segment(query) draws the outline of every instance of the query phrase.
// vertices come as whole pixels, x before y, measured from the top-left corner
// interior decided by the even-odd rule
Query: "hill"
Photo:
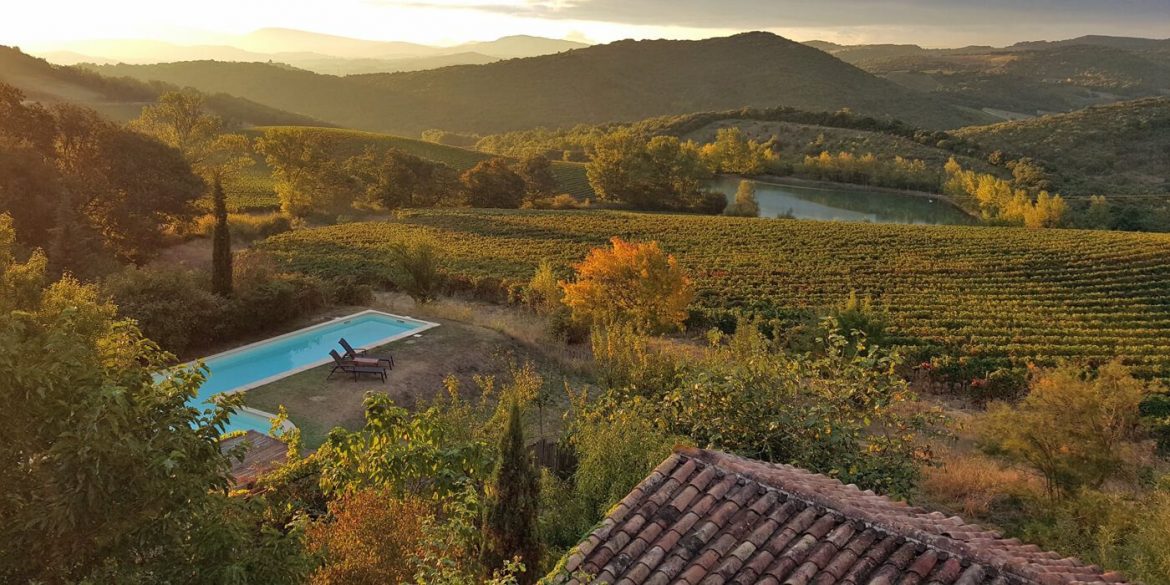
[[[28,99],[48,104],[61,103],[74,103],[88,107],[115,121],[125,121],[138,117],[143,106],[153,103],[161,93],[177,89],[176,85],[154,82],[148,83],[128,78],[115,78],[105,77],[84,69],[52,65],[44,60],[27,55],[15,48],[0,46],[0,82],[14,86],[23,91]],[[208,107],[233,125],[243,126],[271,124],[290,125],[322,125],[323,123],[307,116],[293,114],[248,100],[216,92],[207,98]]]
[[[505,286],[526,282],[544,258],[563,267],[583,259],[590,248],[605,245],[612,235],[639,241],[656,240],[690,271],[699,292],[693,308],[708,321],[725,325],[734,322],[733,312],[743,309],[792,323],[808,316],[809,312],[839,305],[853,292],[870,296],[890,320],[889,342],[910,347],[912,361],[949,356],[944,362],[969,379],[988,368],[1029,363],[1051,364],[1061,359],[1109,359],[1119,354],[1145,374],[1170,374],[1170,289],[1164,284],[1170,276],[1170,236],[1128,233],[947,226],[919,226],[600,212],[551,212],[463,210],[410,211],[389,222],[351,224],[282,234],[266,241],[263,247],[289,268],[327,276],[346,275],[381,283],[392,268],[390,255],[377,253],[403,238],[431,237],[440,245],[445,266],[456,278]],[[967,358],[961,367],[953,358]]]
[[[653,116],[745,107],[790,106],[813,111],[834,111],[846,108],[863,115],[906,120],[923,127],[946,128],[992,121],[992,117],[953,107],[869,74],[817,50],[768,33],[748,33],[730,37],[695,41],[625,41],[538,57],[406,73],[332,77],[261,64],[198,62],[143,66],[123,65],[95,67],[99,72],[191,86],[207,91],[237,95],[348,127],[410,135],[432,128],[483,134],[536,127],[637,120]]]
[[[967,47],[956,49],[927,49],[914,45],[867,45],[849,46],[815,41],[809,44],[874,74],[962,107],[980,110],[1009,119],[1079,109],[1086,106],[1142,97],[1162,95],[1170,90],[1170,41],[1114,37],[1083,37],[1064,41],[1019,43],[1010,47]]]
[[[955,135],[990,149],[1000,149],[1033,157],[1043,162],[1058,175],[1062,192],[1077,195],[1101,194],[1120,195],[1170,194],[1170,97],[1137,100],[1094,107],[1070,113],[958,130]]]

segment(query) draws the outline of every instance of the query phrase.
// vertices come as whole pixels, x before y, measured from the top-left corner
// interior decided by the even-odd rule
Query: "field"
[[[388,246],[398,239],[430,236],[442,246],[449,272],[474,280],[501,280],[505,285],[526,282],[540,260],[546,258],[566,266],[582,259],[591,247],[604,245],[611,236],[659,242],[691,271],[699,291],[695,309],[714,321],[725,322],[740,308],[786,319],[841,303],[852,291],[871,296],[889,314],[891,341],[915,348],[916,356],[943,355],[961,357],[974,369],[1031,363],[1047,365],[1062,359],[1104,360],[1118,355],[1145,374],[1170,374],[1170,235],[981,227],[888,225],[583,211],[567,212],[435,210],[402,212],[395,221],[351,224],[281,234],[262,244],[288,267],[309,273],[356,276],[371,282],[384,282],[392,266]]]
[[[493,157],[493,155],[465,149],[391,135],[351,130],[311,127],[279,127],[326,135],[332,145],[331,155],[340,160],[360,154],[368,147],[383,150],[393,148],[421,158],[446,164],[460,171],[469,169],[479,162]],[[261,157],[257,157],[257,164],[247,169],[239,179],[227,187],[231,212],[265,211],[279,208],[280,203],[273,189],[273,181],[269,170]],[[552,168],[561,192],[568,193],[579,199],[593,198],[595,194],[587,181],[584,164],[558,161],[553,161]],[[246,132],[251,137],[257,137],[270,127],[257,127]]]

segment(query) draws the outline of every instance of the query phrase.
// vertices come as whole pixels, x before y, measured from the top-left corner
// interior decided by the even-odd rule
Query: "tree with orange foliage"
[[[431,505],[415,497],[398,498],[385,490],[362,490],[341,497],[330,504],[331,521],[314,523],[307,532],[309,549],[326,557],[326,562],[310,579],[311,585],[408,583],[413,581],[420,561],[424,556],[427,545],[426,527],[433,515]]]
[[[628,321],[641,331],[661,331],[682,328],[687,315],[687,308],[694,296],[693,284],[673,255],[666,254],[656,242],[644,243],[628,243],[615,236],[611,241],[612,248],[594,248],[583,262],[575,266],[578,279],[573,283],[560,283],[564,291],[564,303],[570,308],[577,319],[594,322],[610,319]]]

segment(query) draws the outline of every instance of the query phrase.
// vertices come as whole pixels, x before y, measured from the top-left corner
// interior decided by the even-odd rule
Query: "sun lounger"
[[[384,364],[392,370],[394,366],[394,361],[392,355],[388,355],[384,357],[370,357],[366,355],[368,350],[361,348],[353,348],[345,338],[340,338],[339,343],[346,352],[345,357],[360,365],[379,365]]]
[[[350,360],[343,359],[341,355],[334,350],[330,350],[330,354],[334,361],[334,366],[327,378],[331,376],[338,371],[353,374],[355,382],[360,374],[371,374],[378,375],[384,383],[386,380],[386,368],[376,365],[360,365]]]

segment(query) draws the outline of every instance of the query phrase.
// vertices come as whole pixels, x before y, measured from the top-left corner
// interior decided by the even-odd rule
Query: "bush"
[[[590,332],[589,328],[578,320],[574,319],[570,310],[562,306],[548,316],[547,332],[551,337],[569,344],[576,344],[581,343],[589,339]]]
[[[1036,500],[1030,503],[1031,517],[1013,530],[1020,538],[1069,555],[1074,555],[1088,562],[1125,571],[1128,578],[1151,585],[1170,585],[1170,494],[1163,492],[1148,493],[1136,498],[1086,489],[1067,499],[1055,501]]]
[[[567,194],[560,194],[553,197],[546,197],[533,199],[526,207],[536,209],[564,210],[575,209],[581,209],[589,207],[587,201],[580,201],[571,195]]]
[[[562,305],[563,292],[551,261],[542,260],[524,292],[524,301],[539,314],[549,315],[555,313]]]
[[[225,308],[223,299],[211,293],[203,277],[193,272],[181,270],[155,270],[130,267],[105,279],[102,283],[102,292],[116,304],[121,315],[135,319],[145,336],[171,352],[181,353],[192,347],[208,346],[217,339],[217,328],[221,322]]]
[[[270,213],[229,213],[228,218],[229,228],[233,241],[242,242],[249,242],[264,239],[273,235],[289,231],[293,228],[291,219],[282,213],[272,212]],[[207,237],[211,236],[214,228],[215,218],[211,213],[196,218],[192,232]]]
[[[640,399],[629,401],[610,401],[605,399],[588,410],[582,409],[579,416],[573,423],[573,443],[578,450],[579,463],[574,477],[576,496],[593,521],[601,518],[612,505],[620,500],[670,454],[674,445],[686,440],[670,434],[655,424],[652,410]]]
[[[373,288],[369,285],[360,282],[354,276],[341,276],[333,279],[329,282],[332,302],[341,305],[367,305],[373,302],[374,298]]]
[[[1027,393],[1028,385],[1028,376],[1026,370],[1001,368],[991,372],[986,378],[978,379],[971,383],[969,389],[972,400],[979,404],[985,404],[996,401],[1014,401],[1019,399]]]
[[[1135,379],[1119,360],[1100,367],[1095,373],[1068,366],[1041,373],[1032,384],[1029,395],[1018,404],[995,403],[980,420],[980,444],[988,451],[1032,466],[1044,476],[1049,494],[1055,496],[1069,496],[1082,487],[1099,487],[1108,479],[1132,477],[1136,472],[1137,449],[1141,436],[1139,404],[1158,385]]]
[[[264,331],[320,310],[329,304],[330,287],[318,279],[299,275],[275,274],[269,262],[262,254],[251,253],[241,255],[241,261],[234,264],[238,285],[235,297],[225,298],[212,294],[205,274],[188,271],[129,268],[107,278],[102,284],[102,290],[119,308],[119,314],[136,320],[146,336],[168,351],[179,354]]]
[[[275,326],[318,311],[327,306],[329,300],[325,284],[316,278],[299,275],[281,274],[246,291],[242,291],[228,300],[222,318],[222,323],[217,332],[220,339],[229,339],[269,330]]]
[[[310,578],[310,585],[375,584],[412,582],[427,543],[427,527],[435,520],[432,505],[419,498],[399,498],[378,490],[363,490],[341,496],[329,505],[331,519],[315,522],[306,533],[309,550],[324,557],[325,563]]]
[[[443,283],[443,276],[436,246],[427,241],[416,241],[412,242],[399,242],[392,248],[399,272],[393,279],[395,285],[410,296],[417,303],[422,304],[433,300]]]

